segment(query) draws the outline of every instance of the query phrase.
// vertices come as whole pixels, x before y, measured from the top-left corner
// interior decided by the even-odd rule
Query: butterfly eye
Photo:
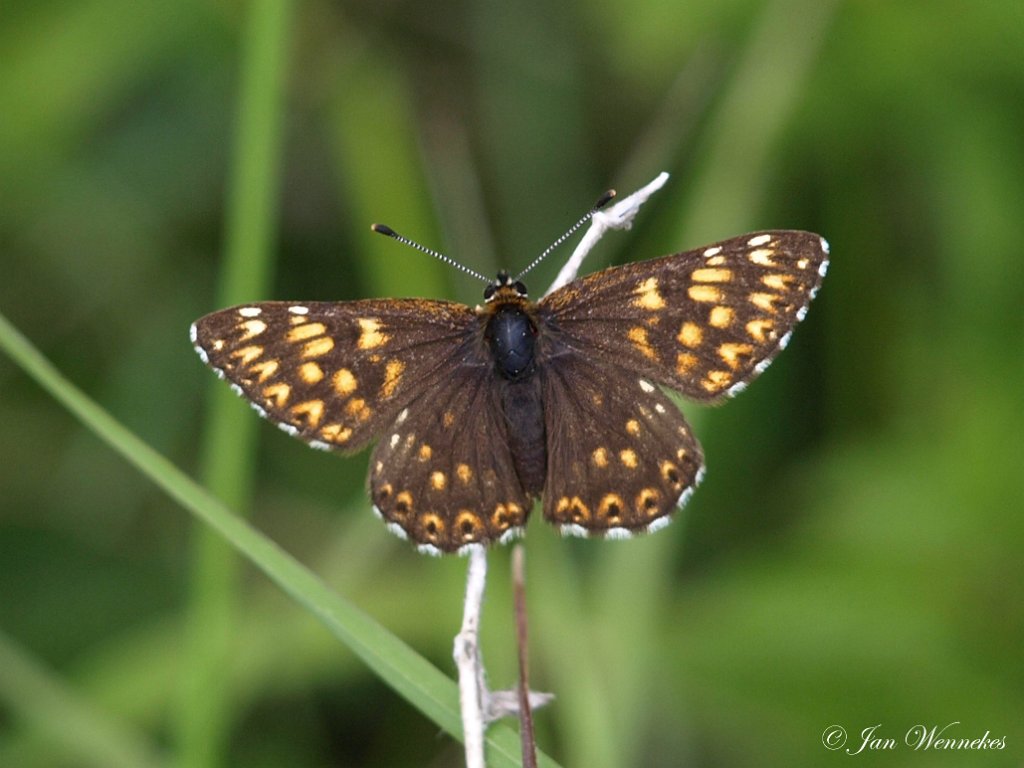
[[[519,296],[527,296],[527,289],[525,285],[521,281],[516,281],[513,285],[514,290],[516,291]]]
[[[497,287],[493,284],[489,284],[485,289],[484,293],[484,297],[485,301],[490,301],[493,297]]]

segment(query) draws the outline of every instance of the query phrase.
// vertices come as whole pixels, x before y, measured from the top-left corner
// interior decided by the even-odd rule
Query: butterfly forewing
[[[713,401],[738,392],[759,375],[788,341],[793,326],[802,319],[826,272],[828,251],[826,242],[818,235],[795,231],[772,231],[742,236],[692,251],[613,268],[583,277],[543,299],[539,304],[566,345],[613,361],[697,401]]]
[[[210,314],[195,322],[192,331],[193,343],[203,360],[231,383],[266,418],[317,447],[347,451],[359,449],[390,426],[399,412],[445,374],[444,369],[473,335],[475,316],[470,308],[449,302],[410,300],[372,300],[337,303],[308,303],[266,302],[232,308]]]

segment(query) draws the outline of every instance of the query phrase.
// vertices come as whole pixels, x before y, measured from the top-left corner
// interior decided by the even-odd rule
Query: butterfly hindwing
[[[392,424],[397,414],[444,373],[443,368],[472,337],[476,319],[471,309],[455,303],[415,299],[399,300],[386,299],[333,303],[262,302],[219,311],[203,317],[192,326],[192,341],[203,360],[222,376],[264,416],[288,432],[318,447],[349,451],[357,450]]]
[[[510,449],[509,430],[493,380],[492,365],[484,363],[470,364],[471,356],[460,362],[455,362],[397,416],[393,424],[382,436],[370,461],[370,491],[374,506],[395,533],[413,539],[425,553],[456,552],[478,544],[507,539],[521,532],[533,503],[516,474]]]
[[[828,245],[819,235],[796,231],[772,231],[741,236],[696,250],[608,269],[581,278],[545,297],[539,305],[569,346],[617,362],[696,401],[714,401],[736,393],[759,375],[787,342],[794,325],[801,320],[820,285],[828,265]]]
[[[656,529],[667,523],[671,513],[684,504],[703,474],[702,450],[679,410],[658,387],[631,370],[605,360],[597,361],[572,353],[552,360],[543,373],[548,453],[548,467],[544,501],[544,517],[568,534],[619,537]]]

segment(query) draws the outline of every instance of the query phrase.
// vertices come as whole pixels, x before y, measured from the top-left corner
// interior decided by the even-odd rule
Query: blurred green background
[[[479,283],[368,231],[379,220],[486,273],[524,266],[610,186],[627,193],[667,169],[671,182],[643,208],[632,231],[607,236],[587,269],[684,249],[760,227],[821,231],[833,245],[830,276],[790,347],[753,388],[721,410],[685,406],[706,448],[709,475],[684,515],[661,534],[630,542],[561,541],[535,517],[527,538],[533,686],[559,697],[536,717],[540,747],[567,766],[1011,765],[1024,760],[1024,437],[1024,268],[1024,6],[1019,1],[898,3],[783,0],[588,2],[203,2],[13,1],[4,4],[0,42],[0,310],[70,378],[144,440],[211,488],[339,590],[447,672],[460,616],[465,560],[422,558],[373,519],[363,488],[367,454],[347,459],[317,453],[260,421],[199,363],[186,337],[190,321],[233,300],[327,299],[411,295],[479,301]],[[4,355],[0,362],[0,767],[113,765],[103,745],[161,766],[455,766],[461,748],[386,686],[262,576],[230,556],[182,509],[84,429]],[[492,555],[483,648],[493,686],[511,686],[515,672],[507,550]],[[1006,737],[1003,751],[915,752],[901,742],[910,727],[958,722],[945,735]],[[898,740],[897,749],[851,757],[821,745],[830,724]],[[533,274],[534,293],[556,274],[567,247]]]

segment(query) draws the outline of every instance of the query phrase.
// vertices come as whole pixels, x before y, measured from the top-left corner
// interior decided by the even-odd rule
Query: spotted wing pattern
[[[670,514],[684,505],[703,475],[703,452],[679,410],[658,387],[625,368],[577,355],[564,355],[544,371],[544,402],[555,405],[546,409],[548,469],[544,501],[544,516],[566,534],[584,536],[593,534],[619,538],[657,529],[668,523]]]
[[[493,364],[489,361],[478,365],[458,365],[446,370],[407,408],[400,412],[391,428],[384,433],[371,458],[370,491],[374,506],[393,532],[417,542],[421,551],[433,554],[463,550],[479,544],[508,539],[522,532],[533,502],[523,488],[514,468],[509,439],[510,427],[501,410],[498,392],[493,383]]]
[[[620,537],[666,525],[673,509],[684,504],[703,475],[703,455],[681,414],[657,385],[675,389],[690,399],[711,402],[736,394],[759,375],[788,341],[794,325],[802,319],[827,269],[828,244],[817,235],[792,230],[748,234],[692,251],[605,270],[574,281],[539,302],[539,310],[547,335],[543,368],[548,445],[548,469],[544,505],[544,516],[569,534]]]
[[[497,368],[490,323],[496,305],[476,310],[455,303],[417,299],[316,303],[265,302],[235,307],[204,316],[191,327],[192,341],[201,358],[269,420],[317,448],[351,452],[380,437],[371,459],[369,484],[374,507],[393,530],[431,553],[459,552],[520,533],[543,477],[544,516],[567,534],[621,537],[658,528],[685,502],[703,475],[702,451],[680,412],[659,387],[671,388],[692,399],[709,403],[734,394],[759,375],[786,343],[820,285],[828,264],[825,240],[806,232],[770,231],[733,238],[705,248],[607,270],[576,280],[533,305],[519,295],[499,311],[519,313],[521,322],[500,326],[524,335],[498,343],[520,355],[537,351],[530,387],[520,388]]]
[[[715,401],[738,393],[760,374],[788,342],[794,325],[803,319],[828,267],[828,245],[819,235],[796,231],[767,231],[734,238],[700,249],[605,270],[578,279],[540,301],[540,307],[561,335],[561,342],[589,358],[614,362],[697,401]]]
[[[401,411],[448,374],[448,368],[460,364],[460,356],[474,334],[478,322],[471,308],[455,303],[415,299],[401,300],[386,299],[333,303],[308,303],[266,302],[231,308],[207,315],[192,325],[192,341],[201,358],[248,400],[259,413],[289,433],[323,450],[357,451],[390,426]]]

